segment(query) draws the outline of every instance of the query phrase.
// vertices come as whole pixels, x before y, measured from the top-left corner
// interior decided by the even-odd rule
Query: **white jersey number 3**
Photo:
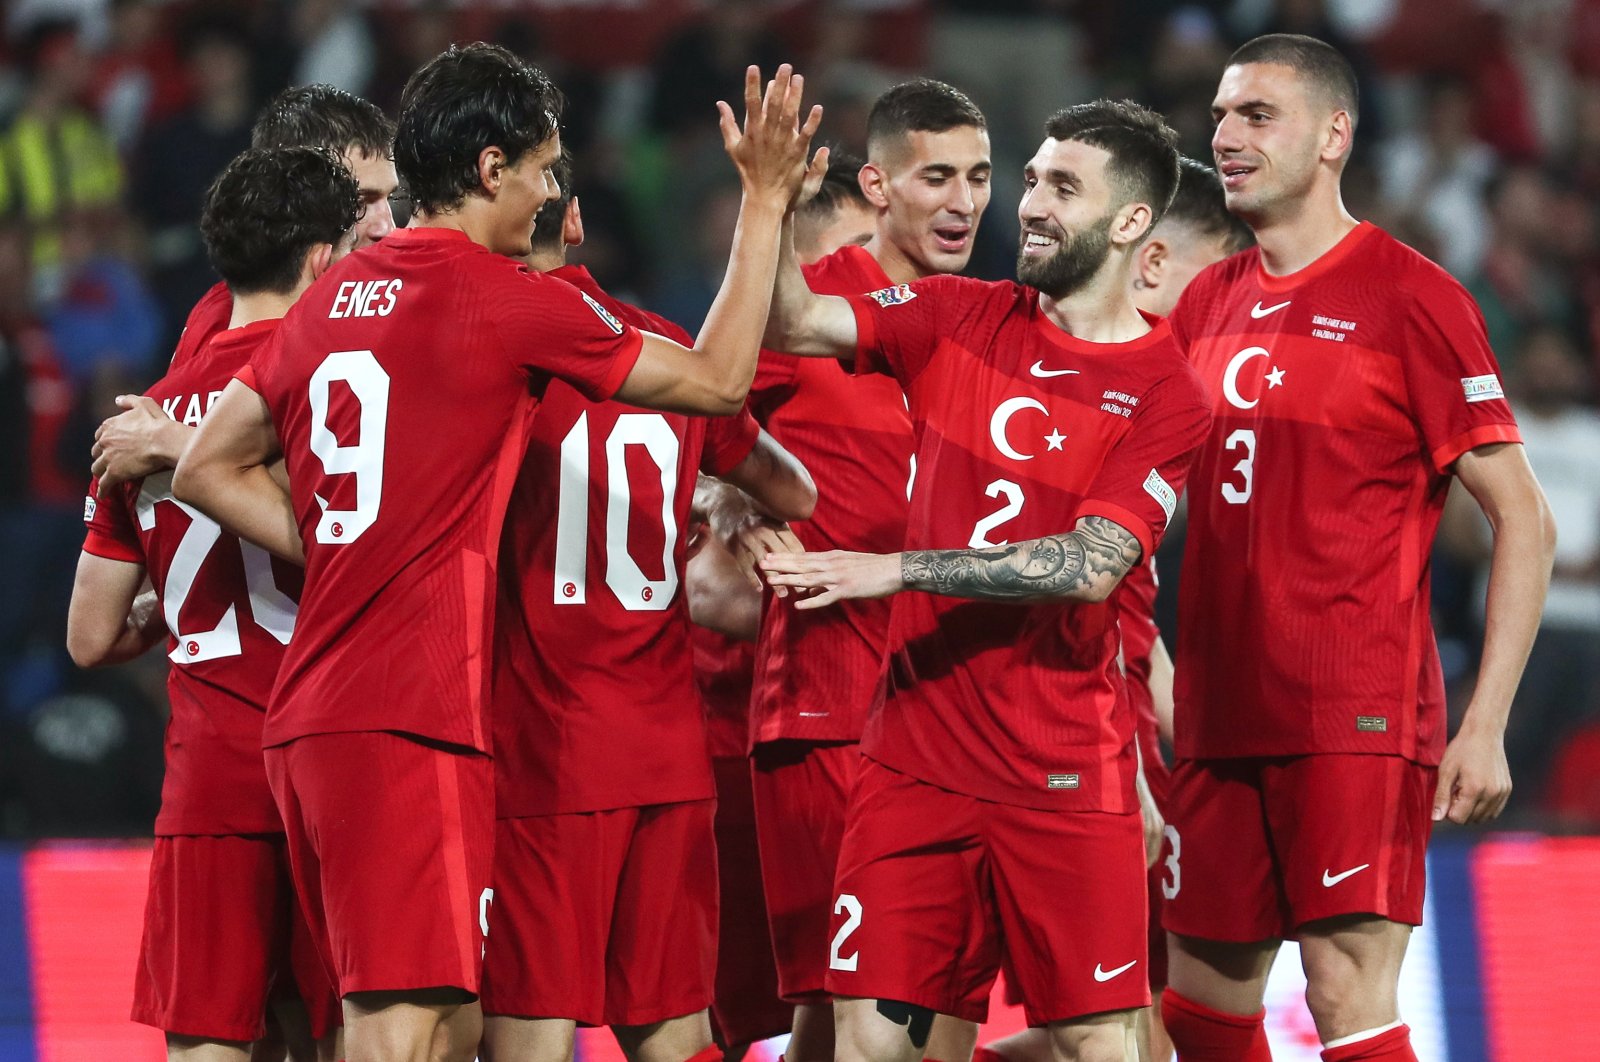
[[[1252,429],[1237,429],[1228,436],[1224,443],[1224,449],[1230,451],[1242,451],[1241,459],[1233,466],[1233,471],[1240,475],[1242,486],[1226,481],[1221,486],[1222,497],[1231,504],[1242,504],[1248,502],[1253,492],[1253,467],[1256,454],[1256,435]]]
[[[319,494],[316,499],[324,511],[314,531],[318,544],[347,544],[357,539],[376,521],[381,502],[390,378],[369,349],[330,353],[312,375],[309,390],[311,418],[309,445],[329,476],[352,474],[355,480],[355,509],[341,510],[331,509]],[[354,445],[342,445],[327,424],[331,387],[336,381],[346,384],[359,406],[359,436]]]

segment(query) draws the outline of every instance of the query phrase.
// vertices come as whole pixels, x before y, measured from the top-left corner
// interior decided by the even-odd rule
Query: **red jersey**
[[[904,539],[913,444],[905,396],[894,380],[881,376],[855,376],[836,361],[762,351],[751,395],[751,408],[766,429],[813,473],[819,495],[812,517],[791,526],[808,551],[845,550],[883,553],[899,550]],[[769,593],[765,599],[750,717],[752,744],[785,738],[821,741],[857,741],[879,688],[888,633],[890,601],[853,599],[822,610],[801,612]],[[804,269],[810,287],[819,294],[859,295],[891,284],[876,260],[860,246],[846,246]]]
[[[906,550],[983,548],[1068,532],[1086,515],[1111,519],[1136,536],[1146,556],[1153,552],[1185,483],[1188,465],[1209,424],[1203,390],[1163,321],[1134,341],[1118,344],[1087,343],[1063,332],[1042,313],[1034,288],[938,276],[852,299],[858,331],[857,369],[893,373],[907,392],[916,433],[918,469],[904,544]],[[861,751],[889,767],[940,787],[997,802],[1046,809],[1135,811],[1134,723],[1118,661],[1116,605],[1067,602],[1029,605],[983,602],[909,591],[893,597],[889,699],[868,721]]]
[[[1137,740],[1143,759],[1147,782],[1159,804],[1164,802],[1168,787],[1167,782],[1168,770],[1162,755],[1159,729],[1150,682],[1152,672],[1151,655],[1160,635],[1154,616],[1155,606],[1159,583],[1154,556],[1150,556],[1128,571],[1115,592],[1123,667],[1129,698],[1134,711]]]
[[[223,531],[210,519],[172,497],[170,470],[116,488],[97,503],[93,486],[86,502],[87,535],[83,550],[94,555],[145,565],[160,601],[168,629],[170,715],[165,734],[165,779],[155,831],[158,835],[223,835],[283,832],[262,759],[262,730],[267,701],[294,626],[302,571]],[[280,322],[271,319],[221,333],[147,391],[173,419],[195,427],[231,378],[275,332]]]
[[[451,229],[419,228],[401,231],[337,263],[296,302],[275,339],[239,377],[264,397],[282,443],[307,564],[300,619],[271,700],[264,735],[269,747],[318,732],[395,731],[482,750],[489,748],[490,653],[501,523],[526,447],[536,395],[558,376],[598,399],[613,395],[638,359],[641,335],[566,283],[528,270]]]
[[[1209,268],[1186,290],[1172,321],[1209,393],[1216,420],[1193,473],[1181,594],[1176,705],[1176,753],[1182,758],[1296,755],[1314,753],[1391,753],[1436,765],[1445,743],[1444,690],[1430,618],[1429,557],[1454,461],[1474,446],[1520,440],[1479,312],[1467,292],[1436,265],[1365,222],[1313,264],[1289,276],[1268,276],[1254,248]]]
[[[694,683],[685,574],[687,524],[698,471],[719,475],[745,459],[760,431],[748,412],[717,418],[665,414],[611,401],[594,401],[557,380],[545,390],[508,512],[503,540],[495,664],[496,813],[503,818],[590,811],[704,799],[714,796],[704,712]],[[567,280],[627,323],[692,346],[693,340],[676,325],[608,297],[582,267],[564,267],[549,274]]]
[[[743,759],[747,754],[751,694],[756,650],[755,643],[737,640],[707,628],[696,626],[691,630],[695,679],[706,714],[712,759]]]
[[[213,336],[228,329],[232,313],[232,293],[225,283],[219,282],[208,290],[191,310],[169,367],[176,368],[205,347]]]

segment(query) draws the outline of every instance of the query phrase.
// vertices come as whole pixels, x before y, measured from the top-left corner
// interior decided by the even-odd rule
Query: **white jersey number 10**
[[[674,511],[681,444],[666,419],[655,413],[621,413],[605,441],[605,483],[604,583],[624,609],[631,611],[660,611],[669,608],[679,584],[674,558],[678,532]],[[556,605],[586,604],[590,483],[590,430],[586,410],[562,440],[553,600]],[[627,446],[642,446],[658,470],[661,494],[662,564],[663,579],[649,579],[627,550],[633,505],[625,457]]]

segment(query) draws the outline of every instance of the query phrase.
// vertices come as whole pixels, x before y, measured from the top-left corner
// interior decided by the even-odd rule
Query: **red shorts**
[[[566,1018],[588,1025],[644,1025],[706,1010],[713,999],[717,940],[717,867],[713,820],[715,800],[707,800],[590,812],[502,819],[496,823],[494,926],[486,958],[482,1003],[485,1014],[537,1018]]]
[[[282,835],[158,836],[154,844],[140,958],[135,980],[132,1020],[180,1035],[220,1041],[250,1041],[262,1037],[268,996],[296,996],[306,1001],[314,1036],[321,1038],[338,1022],[338,1003],[294,898]]]
[[[1147,909],[1142,831],[1138,814],[1046,811],[991,802],[941,789],[865,759],[852,801],[840,862],[826,986],[834,995],[903,1001],[977,1023],[986,1020],[990,994],[1004,951],[1031,1026],[1150,1004],[1145,975]]]
[[[738,1047],[790,1031],[794,1006],[779,999],[776,966],[769,929],[759,862],[750,762],[745,756],[713,759],[717,798],[715,822],[720,900],[717,966],[712,1016],[723,1047]]]
[[[1306,922],[1346,914],[1374,914],[1396,922],[1420,925],[1423,910],[1426,849],[1437,770],[1392,755],[1321,754],[1296,757],[1182,761],[1174,768],[1166,838],[1158,866],[1165,905],[1164,924],[1170,932],[1206,939],[1249,943],[1291,936]]]
[[[384,731],[311,735],[265,750],[267,774],[285,823],[293,880],[320,952],[332,972],[341,997],[354,992],[452,987],[478,993],[489,902],[494,800],[492,761],[484,755]]]
[[[846,812],[862,761],[858,743],[819,743],[789,740],[759,744],[752,755],[754,800],[763,885],[781,996],[791,1003],[826,1002],[827,943],[832,916],[835,871],[845,831]]]

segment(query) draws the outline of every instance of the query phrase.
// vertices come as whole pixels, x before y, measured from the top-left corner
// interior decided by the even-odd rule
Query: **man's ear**
[[[308,274],[309,280],[313,281],[325,273],[333,265],[335,248],[334,244],[328,243],[320,243],[313,246],[307,253],[302,272],[303,277]]]
[[[1113,245],[1129,246],[1141,239],[1150,228],[1153,220],[1153,211],[1148,204],[1136,201],[1129,203],[1119,210],[1113,220],[1110,233],[1110,238]]]
[[[1135,270],[1135,278],[1136,286],[1148,290],[1157,289],[1163,281],[1171,250],[1160,236],[1152,236],[1136,251]]]
[[[577,195],[573,195],[568,201],[563,221],[562,234],[563,243],[567,246],[574,247],[580,246],[584,240],[584,229]]]
[[[478,174],[482,190],[492,197],[498,192],[501,181],[501,174],[507,164],[505,153],[498,146],[490,145],[482,150],[478,157]]]
[[[867,201],[880,210],[887,209],[889,204],[885,189],[889,179],[888,173],[871,162],[864,164],[858,175],[859,185]]]

